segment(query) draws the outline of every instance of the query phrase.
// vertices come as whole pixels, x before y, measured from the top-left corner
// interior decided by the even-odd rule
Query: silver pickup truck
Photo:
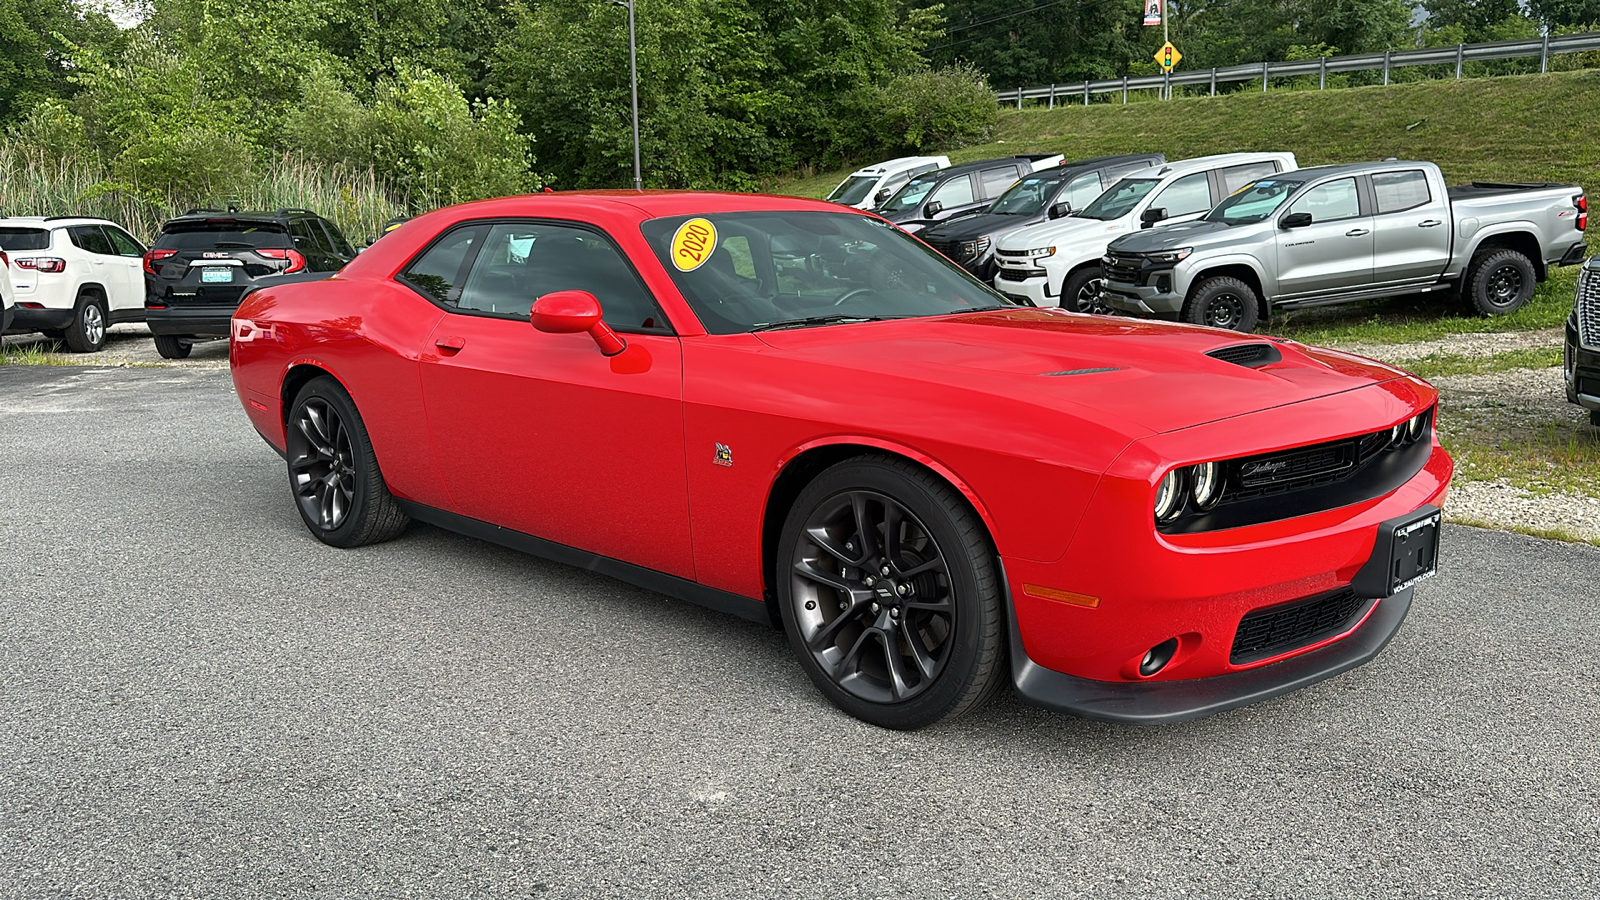
[[[1526,304],[1551,265],[1570,265],[1583,261],[1587,205],[1581,186],[1548,184],[1475,184],[1447,189],[1438,166],[1425,162],[1388,161],[1300,169],[1254,182],[1225,199],[1198,221],[1128,234],[1112,242],[1103,261],[1105,302],[1117,310],[1251,332],[1275,308],[1293,308],[1436,291],[1458,292],[1476,311],[1488,315],[1508,314]]]

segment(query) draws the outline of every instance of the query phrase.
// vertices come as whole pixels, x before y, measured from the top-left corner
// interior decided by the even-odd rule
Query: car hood
[[[1097,235],[1116,235],[1128,230],[1124,220],[1101,220],[1069,216],[1063,218],[1034,225],[1006,235],[1000,242],[1000,248],[1010,250],[1024,250],[1047,245],[1052,243]]]
[[[1030,216],[980,213],[957,218],[925,232],[925,241],[956,242],[971,241],[986,236],[995,237],[1043,220],[1041,216]]]
[[[1110,252],[1142,253],[1157,252],[1179,247],[1196,247],[1209,246],[1231,241],[1236,235],[1238,227],[1219,222],[1191,221],[1158,228],[1135,231],[1117,238],[1109,247]]]
[[[1335,351],[1201,327],[1083,315],[1058,310],[1011,309],[956,315],[759,333],[763,343],[803,363],[855,369],[884,378],[912,379],[938,387],[983,393],[1091,418],[1114,428],[1119,420],[1130,437],[1167,432],[1343,392],[1403,377],[1404,373],[1379,363]],[[1218,348],[1268,343],[1282,359],[1256,369],[1205,356]]]

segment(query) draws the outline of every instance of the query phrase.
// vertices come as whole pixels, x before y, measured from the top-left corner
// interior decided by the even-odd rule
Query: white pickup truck
[[[1123,234],[1195,219],[1238,189],[1254,181],[1298,168],[1294,154],[1285,152],[1254,152],[1226,154],[1182,160],[1129,173],[1087,206],[1071,215],[1010,233],[999,240],[995,256],[999,267],[993,285],[1001,292],[1021,302],[1041,307],[1059,306],[1079,312],[1105,311],[1098,299],[1102,280],[1101,261],[1110,242]]]
[[[1251,332],[1275,308],[1293,308],[1436,291],[1458,292],[1480,314],[1501,316],[1525,305],[1550,266],[1582,262],[1588,203],[1580,186],[1552,184],[1474,184],[1448,189],[1438,166],[1425,162],[1389,160],[1381,162],[1315,167],[1257,181],[1224,201],[1198,221],[1116,239],[1108,248],[1104,299],[1117,310]]]

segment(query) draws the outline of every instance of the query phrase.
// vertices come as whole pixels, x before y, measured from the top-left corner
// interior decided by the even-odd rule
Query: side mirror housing
[[[874,196],[874,201],[875,205],[881,205],[889,199],[892,195],[889,188],[883,188],[876,192]]]
[[[1048,219],[1055,219],[1067,216],[1072,212],[1072,205],[1068,202],[1059,202],[1050,206],[1047,213]]]
[[[615,356],[627,348],[626,342],[602,320],[602,309],[598,299],[588,292],[570,290],[550,293],[538,298],[530,309],[530,321],[534,328],[544,333],[559,334],[588,332],[605,356]]]
[[[942,203],[938,201],[932,201],[927,204],[924,211],[926,217],[931,218],[942,212],[944,208]]]
[[[1313,217],[1311,213],[1305,212],[1296,212],[1285,215],[1279,222],[1281,229],[1288,229],[1304,227],[1313,224]]]
[[[1168,218],[1167,209],[1159,207],[1152,207],[1145,209],[1141,215],[1141,228],[1148,228]]]

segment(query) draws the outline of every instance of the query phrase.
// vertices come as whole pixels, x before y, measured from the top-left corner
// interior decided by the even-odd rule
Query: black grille
[[[1220,348],[1207,352],[1206,355],[1219,360],[1246,367],[1259,367],[1281,361],[1282,355],[1275,345],[1267,343],[1249,343]]]
[[[963,262],[967,259],[968,254],[964,252],[962,242],[927,241],[928,245],[949,259],[958,263]]]
[[[1318,641],[1339,633],[1347,628],[1368,602],[1347,588],[1330,594],[1278,606],[1252,611],[1241,619],[1230,655],[1230,663],[1237,665],[1271,657]]]
[[[1023,281],[1029,278],[1034,277],[1042,276],[1046,273],[1041,269],[1015,269],[1001,268],[997,276],[1002,280],[1015,281]]]
[[[1580,345],[1590,349],[1600,349],[1600,268],[1586,266],[1580,271],[1576,295],[1576,314]]]
[[[1387,429],[1353,438],[1236,460],[1230,467],[1230,487],[1225,496],[1229,502],[1287,492],[1340,481],[1348,477],[1364,464],[1393,444],[1393,431]]]
[[[1103,273],[1108,280],[1125,283],[1138,284],[1140,279],[1141,261],[1136,258],[1107,257],[1102,260]]]

